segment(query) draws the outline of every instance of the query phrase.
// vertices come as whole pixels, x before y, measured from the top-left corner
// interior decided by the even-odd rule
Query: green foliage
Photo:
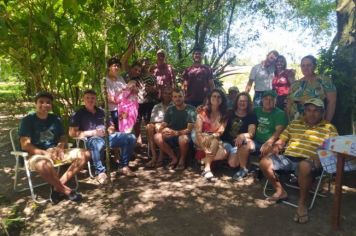
[[[331,77],[336,87],[338,92],[337,96],[337,100],[336,113],[333,121],[341,134],[348,134],[352,133],[352,129],[350,126],[352,121],[348,119],[352,118],[352,111],[356,111],[356,96],[354,92],[356,86],[356,82],[352,76],[354,67],[350,62],[350,56],[348,52],[344,50],[339,49],[339,51],[325,50],[325,49],[320,52],[319,56],[318,65],[318,73]]]

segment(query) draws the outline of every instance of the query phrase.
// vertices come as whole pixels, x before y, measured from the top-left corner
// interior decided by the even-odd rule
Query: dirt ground
[[[83,171],[79,176],[80,185],[79,190],[84,195],[84,201],[78,204],[64,201],[55,206],[49,203],[41,205],[34,204],[30,197],[29,192],[15,193],[11,190],[14,176],[14,159],[9,153],[11,148],[8,135],[9,128],[17,126],[19,117],[13,117],[4,112],[6,106],[2,105],[0,113],[0,194],[10,200],[11,204],[0,204],[0,217],[6,217],[6,212],[12,203],[20,206],[22,216],[26,221],[25,226],[20,235],[200,235],[214,236],[225,235],[262,235],[266,236],[287,235],[293,236],[304,235],[356,235],[356,201],[355,174],[349,174],[345,176],[345,181],[350,187],[344,186],[342,209],[342,230],[336,233],[331,231],[331,208],[333,197],[331,193],[325,198],[319,198],[310,213],[310,220],[307,224],[301,225],[294,223],[292,219],[295,209],[283,204],[267,205],[261,192],[264,181],[255,180],[252,176],[240,183],[232,182],[230,177],[233,171],[224,167],[217,172],[218,180],[214,182],[208,182],[202,179],[197,171],[191,168],[181,171],[171,171],[161,168],[150,170],[144,168],[144,164],[148,161],[147,153],[142,150],[138,152],[135,160],[130,163],[138,178],[129,178],[117,175],[113,176],[113,187],[111,193],[109,188],[100,187],[95,180],[89,178],[87,172]],[[39,197],[48,197],[49,191],[48,185],[38,189]],[[296,200],[296,192],[290,191],[291,200]]]

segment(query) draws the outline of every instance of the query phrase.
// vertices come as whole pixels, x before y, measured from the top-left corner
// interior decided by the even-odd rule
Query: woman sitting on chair
[[[204,152],[205,158],[201,160],[204,164],[204,170],[202,176],[207,179],[210,179],[214,177],[213,173],[211,171],[211,163],[214,161],[223,159],[226,155],[226,152],[223,147],[220,137],[224,132],[226,124],[226,113],[227,107],[225,94],[219,89],[214,89],[208,98],[207,105],[198,112],[197,119],[195,126],[196,138],[195,142],[198,147]]]

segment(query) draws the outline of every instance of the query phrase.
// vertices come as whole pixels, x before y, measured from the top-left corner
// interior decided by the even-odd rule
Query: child
[[[136,121],[138,114],[138,89],[136,85],[136,81],[132,80],[130,80],[127,84],[126,88],[122,90],[122,91],[119,95],[117,100],[121,102],[118,103],[119,125],[119,131],[125,133],[131,133],[132,130],[136,122]]]

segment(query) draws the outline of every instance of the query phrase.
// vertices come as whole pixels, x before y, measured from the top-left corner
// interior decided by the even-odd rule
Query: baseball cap
[[[304,107],[305,106],[309,104],[312,104],[316,106],[317,107],[324,109],[325,108],[324,103],[321,99],[317,98],[312,98],[308,100],[304,103]]]
[[[232,92],[236,92],[239,93],[239,89],[235,86],[233,86],[228,89],[228,93]]]
[[[264,91],[263,96],[262,94],[262,98],[268,96],[273,96],[271,97],[276,98],[277,97],[277,93],[273,90],[267,90],[269,91]]]
[[[164,54],[165,56],[165,52],[164,49],[159,49],[156,54]]]

